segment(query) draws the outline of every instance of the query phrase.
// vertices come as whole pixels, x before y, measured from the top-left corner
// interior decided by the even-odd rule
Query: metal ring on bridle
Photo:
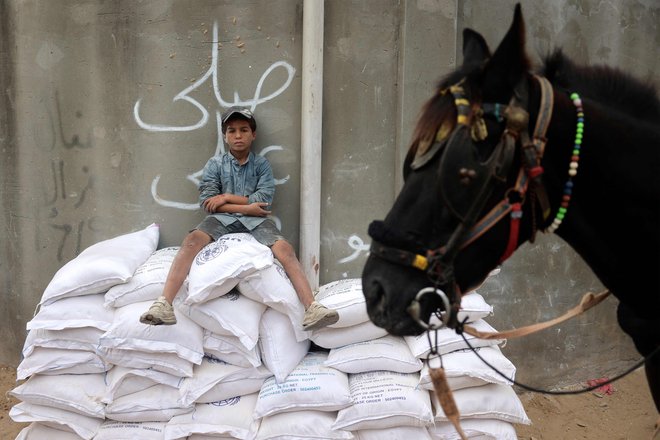
[[[419,325],[426,330],[435,330],[447,325],[451,311],[450,306],[450,302],[446,294],[442,290],[432,287],[427,287],[420,290],[417,294],[415,298],[408,307],[407,311],[416,322]],[[421,309],[419,302],[422,296],[427,293],[435,293],[440,297],[443,303],[445,312],[444,316],[442,318],[442,324],[437,326],[437,325],[432,324],[422,321],[420,317]]]

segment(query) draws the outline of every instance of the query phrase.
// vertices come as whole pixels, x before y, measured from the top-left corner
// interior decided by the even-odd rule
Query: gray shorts
[[[259,225],[252,230],[248,229],[238,220],[226,226],[214,216],[208,216],[194,229],[207,233],[213,240],[217,240],[224,235],[231,233],[249,233],[260,243],[266,246],[271,247],[276,241],[284,239],[276,225],[272,220],[267,218]]]

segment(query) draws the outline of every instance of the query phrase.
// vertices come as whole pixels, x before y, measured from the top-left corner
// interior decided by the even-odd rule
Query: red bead
[[[577,155],[573,155],[571,159],[571,161],[576,162],[580,161],[579,160],[579,156]]]

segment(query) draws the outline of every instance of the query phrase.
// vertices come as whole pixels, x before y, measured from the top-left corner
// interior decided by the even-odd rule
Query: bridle
[[[410,166],[412,170],[421,168],[442,150],[438,172],[441,179],[440,191],[443,204],[460,221],[445,245],[416,252],[404,249],[413,247],[395,230],[387,229],[382,221],[373,221],[369,227],[369,235],[373,238],[369,253],[389,262],[425,271],[433,286],[421,289],[408,307],[408,313],[425,329],[438,328],[420,319],[420,298],[428,293],[438,294],[445,308],[441,324],[454,329],[460,324],[457,317],[462,297],[454,277],[454,261],[459,251],[468,246],[508,215],[510,219],[509,240],[499,262],[506,260],[517,247],[522,207],[526,200],[530,200],[532,217],[532,235],[530,241],[534,241],[537,228],[536,215],[538,203],[545,224],[550,211],[547,195],[541,179],[543,172],[541,164],[547,140],[545,136],[552,116],[553,104],[553,91],[548,79],[534,75],[533,79],[539,83],[541,94],[539,108],[532,136],[528,134],[529,118],[529,84],[526,78],[517,85],[508,105],[497,103],[470,104],[462,87],[463,80],[439,93],[452,93],[457,113],[456,125],[450,135],[443,139],[438,132],[433,144],[425,151],[415,157]],[[505,123],[505,128],[498,143],[489,157],[483,162],[479,160],[470,144],[484,140],[488,134],[482,116],[486,114],[491,114]],[[518,143],[522,153],[521,163],[514,185],[505,191],[505,197],[482,217],[478,218],[491,195],[494,185],[506,181],[512,166]],[[440,290],[439,286],[445,287],[446,291]]]

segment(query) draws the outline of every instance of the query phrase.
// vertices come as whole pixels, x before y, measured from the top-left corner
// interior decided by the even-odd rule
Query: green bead
[[[582,133],[578,133],[580,132],[576,133],[576,139],[582,139],[583,137]]]
[[[567,208],[563,207],[560,207],[558,210],[559,213],[561,214],[565,214],[567,212]]]
[[[571,100],[579,99],[579,95],[576,93],[572,93],[570,96]]]
[[[583,130],[584,124],[583,122],[582,122],[578,122],[577,124],[577,128],[579,129],[582,128]]]
[[[558,219],[563,220],[564,218],[564,214],[562,213],[558,213],[556,217]]]
[[[573,155],[574,155],[578,156],[580,153],[580,149],[574,149],[573,151]]]
[[[578,132],[576,133],[583,133],[584,130],[583,127],[577,127],[576,131]]]
[[[582,143],[581,139],[576,139],[575,142],[575,144],[580,145],[581,145],[581,141]]]

